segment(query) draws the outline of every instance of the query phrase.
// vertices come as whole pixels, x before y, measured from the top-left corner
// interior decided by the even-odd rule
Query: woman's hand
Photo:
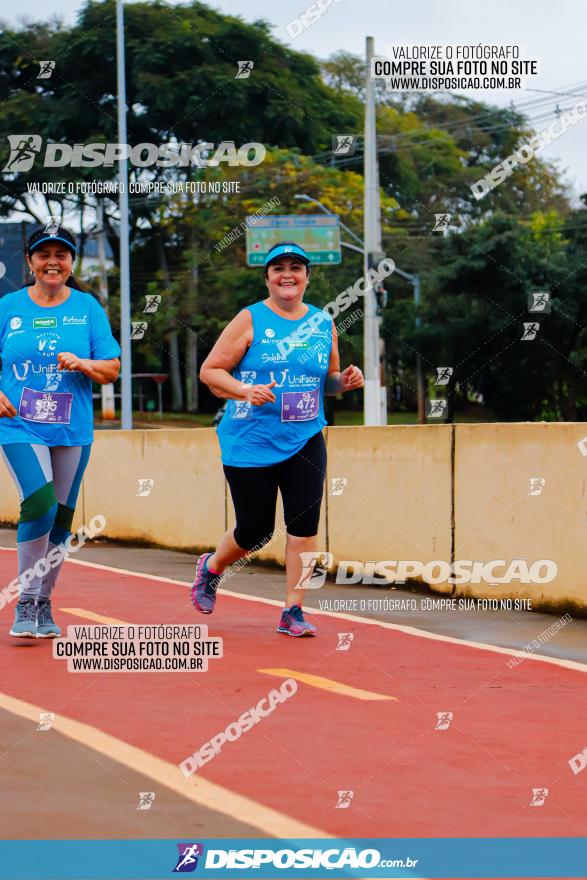
[[[4,417],[13,418],[17,415],[16,410],[8,398],[4,393],[0,392],[0,418]]]
[[[119,375],[120,369],[120,362],[118,358],[103,360],[98,359],[96,360],[80,358],[69,352],[62,352],[57,355],[58,363],[58,369],[68,371],[77,371],[82,373],[95,382],[102,385],[112,383],[116,381]]]
[[[80,358],[74,354],[67,352],[62,352],[57,355],[58,371],[78,371],[88,375],[91,366],[89,360]]]
[[[340,373],[340,383],[341,391],[345,392],[357,389],[364,386],[364,379],[362,371],[358,367],[351,365]]]
[[[268,384],[260,384],[247,386],[246,391],[246,399],[253,405],[260,406],[268,402],[275,402],[276,398],[272,391],[270,389],[276,385],[276,381],[273,381]]]

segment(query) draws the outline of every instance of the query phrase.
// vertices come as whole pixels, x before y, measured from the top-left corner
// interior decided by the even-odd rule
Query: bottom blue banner
[[[585,878],[587,874],[587,838],[511,838],[383,839],[297,839],[276,841],[272,839],[148,840],[29,840],[0,842],[0,880],[159,880],[183,874],[222,880],[241,877],[278,878],[389,878]]]

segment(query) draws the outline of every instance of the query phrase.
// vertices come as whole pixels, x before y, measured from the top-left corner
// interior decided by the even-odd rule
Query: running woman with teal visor
[[[32,276],[30,285],[0,298],[0,452],[21,498],[17,534],[20,592],[10,636],[27,638],[56,638],[62,633],[52,617],[51,596],[63,562],[65,541],[69,538],[82,477],[89,459],[93,435],[92,381],[105,385],[118,378],[120,348],[112,334],[106,314],[93,295],[80,291],[71,273],[76,250],[75,238],[62,226],[49,224],[31,235],[24,253]]]
[[[288,241],[273,245],[267,256],[264,271],[268,297],[243,309],[226,327],[201,367],[200,378],[216,396],[228,399],[226,411],[217,429],[224,471],[230,489],[236,516],[236,526],[225,533],[214,552],[203,554],[197,561],[195,581],[191,589],[192,604],[202,613],[213,612],[217,587],[224,570],[237,560],[262,548],[273,536],[278,490],[282,495],[286,533],[286,599],[277,631],[293,636],[315,636],[316,628],[305,619],[302,607],[304,592],[301,588],[311,570],[303,564],[305,554],[315,553],[326,466],[324,395],[335,395],[364,386],[362,371],[353,364],[340,373],[337,334],[329,313],[303,301],[310,275],[310,259],[302,247]]]

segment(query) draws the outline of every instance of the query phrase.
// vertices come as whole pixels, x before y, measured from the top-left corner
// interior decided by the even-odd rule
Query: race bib
[[[282,400],[281,421],[307,421],[317,418],[319,413],[320,393],[319,387],[311,391],[289,392],[283,392],[281,400]]]
[[[22,418],[29,421],[51,423],[70,424],[73,393],[57,393],[41,392],[25,387],[22,393],[18,414]]]

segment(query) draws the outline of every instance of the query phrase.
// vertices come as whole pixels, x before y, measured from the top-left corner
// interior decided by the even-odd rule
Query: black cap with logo
[[[28,240],[26,251],[29,254],[43,243],[55,241],[61,241],[67,246],[75,257],[77,249],[75,239],[71,233],[63,227],[56,224],[47,224],[44,228],[36,230],[32,233]]]

